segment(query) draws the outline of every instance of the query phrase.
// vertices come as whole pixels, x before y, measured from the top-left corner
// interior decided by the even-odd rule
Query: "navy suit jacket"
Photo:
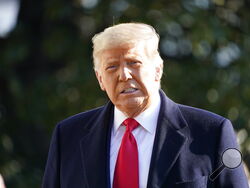
[[[149,173],[148,177],[147,188],[208,188],[248,188],[248,183],[242,165],[234,170],[226,169],[221,173],[215,181],[210,181],[209,176],[213,171],[221,165],[220,157],[224,150],[228,148],[238,148],[233,128],[229,120],[210,112],[195,108],[174,103],[160,89],[161,105],[158,120],[156,133],[151,160]],[[61,121],[55,128],[52,138],[45,172],[43,180],[43,188],[111,188],[109,169],[110,136],[113,123],[114,105],[110,102],[102,107],[78,114]]]

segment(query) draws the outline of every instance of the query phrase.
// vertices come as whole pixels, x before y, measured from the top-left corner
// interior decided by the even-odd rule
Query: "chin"
[[[127,100],[122,102],[122,108],[125,109],[130,110],[135,109],[133,110],[137,109],[138,109],[138,110],[143,108],[145,107],[147,103],[144,102],[146,101],[139,99],[129,99]]]

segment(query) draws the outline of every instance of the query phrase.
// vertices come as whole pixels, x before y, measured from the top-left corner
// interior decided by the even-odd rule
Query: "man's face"
[[[139,45],[127,47],[121,47],[109,49],[104,51],[100,57],[100,65],[96,74],[98,80],[101,88],[105,91],[112,102],[117,108],[130,117],[135,117],[147,108],[151,104],[155,97],[158,93],[159,85],[161,74],[161,67],[155,65],[153,58],[149,58],[146,54],[144,44],[143,46],[140,42]]]

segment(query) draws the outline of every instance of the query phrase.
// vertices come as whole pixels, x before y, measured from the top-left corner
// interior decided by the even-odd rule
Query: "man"
[[[43,188],[102,188],[106,187],[123,188],[161,188],[194,188],[207,187],[248,188],[247,181],[242,166],[232,170],[226,169],[213,181],[208,178],[211,173],[221,165],[220,156],[228,148],[238,148],[231,122],[218,115],[202,110],[174,103],[165,94],[159,87],[163,69],[163,62],[158,52],[159,36],[151,26],[139,23],[126,23],[112,26],[93,37],[93,46],[94,68],[101,89],[106,92],[110,100],[106,105],[68,118],[60,122],[55,129],[52,139],[43,182]]]

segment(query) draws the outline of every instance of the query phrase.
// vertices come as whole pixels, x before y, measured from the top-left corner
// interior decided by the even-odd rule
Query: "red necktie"
[[[131,118],[127,118],[122,124],[126,126],[126,130],[122,139],[121,145],[119,151],[117,159],[116,164],[113,183],[113,188],[139,188],[139,176],[138,153],[137,144],[132,132],[139,124],[137,121]]]

